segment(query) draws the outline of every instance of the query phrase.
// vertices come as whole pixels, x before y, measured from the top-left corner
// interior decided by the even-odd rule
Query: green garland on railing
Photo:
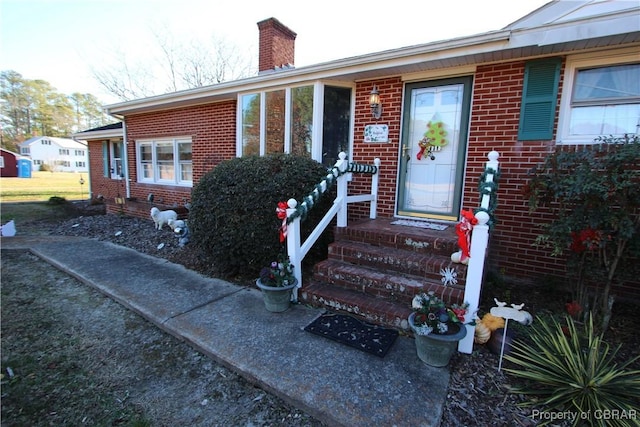
[[[348,167],[347,172],[364,173],[372,174],[373,175],[377,173],[378,171],[378,167],[374,165],[367,165],[355,163],[349,163]]]
[[[303,198],[301,203],[296,206],[295,211],[287,219],[287,224],[290,224],[295,219],[299,217],[303,222],[307,217],[308,213],[322,196],[327,191],[336,183],[338,177],[344,174],[353,172],[360,173],[376,174],[378,171],[378,167],[374,165],[366,165],[355,163],[349,163],[347,168],[343,173],[336,165],[329,169],[328,168],[328,173],[323,181],[317,184],[312,192]],[[324,189],[323,188],[322,182],[326,182],[326,185]]]
[[[483,195],[489,195],[489,208],[484,208],[480,207],[474,210],[475,215],[479,212],[486,212],[489,216],[488,226],[492,230],[496,221],[494,212],[497,206],[497,199],[498,183],[500,175],[500,172],[492,168],[488,167],[483,172],[480,177],[478,189],[480,193],[480,204],[482,201]],[[487,177],[489,174],[493,174],[493,182],[487,182]]]

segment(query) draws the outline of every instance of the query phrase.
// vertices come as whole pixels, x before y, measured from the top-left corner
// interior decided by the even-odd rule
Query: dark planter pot
[[[452,356],[457,350],[458,342],[466,336],[467,332],[465,325],[460,325],[458,333],[448,335],[440,335],[436,334],[422,335],[417,335],[414,321],[415,313],[411,313],[408,319],[410,327],[414,331],[417,354],[420,360],[431,366],[438,367],[442,367],[447,366]]]
[[[291,301],[292,290],[297,286],[297,280],[294,280],[292,284],[284,287],[273,287],[262,284],[261,280],[257,278],[256,282],[257,286],[261,289],[265,306],[266,309],[271,312],[284,312],[289,308]]]
[[[512,348],[512,344],[515,338],[515,332],[511,329],[507,329],[506,338],[504,335],[504,328],[499,328],[492,332],[491,337],[487,343],[487,345],[491,352],[500,356],[503,339],[505,343],[504,348],[504,354],[509,354]]]

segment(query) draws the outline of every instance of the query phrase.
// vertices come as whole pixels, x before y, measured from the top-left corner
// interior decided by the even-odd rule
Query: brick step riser
[[[445,287],[439,282],[427,281],[409,277],[390,274],[382,274],[362,269],[355,269],[346,265],[341,265],[330,262],[323,262],[316,265],[314,272],[314,280],[373,296],[383,298],[388,301],[397,302],[409,306],[414,296],[419,293],[432,291],[440,296],[444,290],[446,295],[451,295],[455,297],[453,302],[458,301],[457,294],[452,291],[447,291]],[[462,294],[465,288],[454,286]]]
[[[336,228],[334,232],[334,237],[336,242],[345,241],[362,243],[380,247],[385,247],[403,250],[423,254],[435,254],[444,256],[450,258],[451,254],[459,250],[456,239],[433,236],[423,236],[407,233],[399,234],[395,233],[375,232],[368,232],[364,233],[358,230],[354,230],[348,228]]]
[[[369,252],[365,249],[357,249],[341,246],[340,243],[334,243],[329,248],[328,258],[334,260],[387,272],[393,272],[412,275],[425,280],[436,281],[440,281],[442,278],[440,271],[449,268],[453,270],[457,273],[457,286],[465,286],[467,268],[465,265],[454,263],[449,259],[437,256],[422,256],[407,252],[405,258],[400,254],[388,254],[384,255],[374,252]]]
[[[365,222],[344,228],[334,228],[334,243],[329,246],[328,259],[314,266],[314,278],[301,288],[300,298],[308,304],[354,315],[366,321],[397,329],[408,331],[407,317],[411,312],[411,301],[416,293],[432,291],[450,303],[463,302],[467,266],[451,262],[451,254],[458,250],[455,229],[450,228],[443,232],[407,227],[392,226],[385,220]],[[457,272],[457,284],[443,287],[440,271],[449,268]]]
[[[314,292],[314,290],[303,287],[302,291],[300,295],[302,301],[313,306],[326,309],[335,312],[341,312],[355,316],[367,322],[406,331],[409,329],[407,319],[411,311],[410,307],[403,304],[398,306],[391,310],[374,302],[358,302],[346,298],[336,297],[330,293],[324,292]]]

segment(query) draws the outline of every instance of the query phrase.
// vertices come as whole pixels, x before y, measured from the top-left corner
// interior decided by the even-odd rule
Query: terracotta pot
[[[415,334],[415,339],[417,354],[420,360],[431,366],[438,367],[447,366],[452,356],[457,350],[458,342],[466,336],[467,332],[465,325],[454,325],[459,327],[457,333],[449,335],[440,335],[432,333],[427,335],[421,335]],[[414,321],[415,313],[411,313],[408,320],[411,328],[414,332],[416,331]]]
[[[297,280],[294,280],[292,284],[284,287],[273,287],[262,284],[261,280],[257,278],[256,282],[257,286],[261,289],[265,306],[266,309],[271,312],[285,312],[290,306],[292,290],[297,286]]]

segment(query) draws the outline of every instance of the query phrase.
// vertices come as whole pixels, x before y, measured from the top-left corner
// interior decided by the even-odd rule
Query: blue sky
[[[400,0],[396,2],[373,0],[366,2],[342,0],[324,0],[320,2],[302,2],[298,0],[257,0],[231,1],[222,6],[222,1],[184,0],[0,0],[0,70],[15,70],[25,78],[46,80],[59,91],[68,94],[73,92],[92,93],[105,103],[115,102],[94,79],[91,70],[110,65],[109,59],[114,52],[122,52],[131,58],[146,59],[153,46],[158,47],[153,35],[165,30],[179,41],[206,40],[213,36],[229,41],[254,56],[257,65],[258,22],[273,16],[297,33],[295,66],[303,66],[363,54],[500,29],[544,4],[547,0]],[[391,4],[399,5],[395,10],[385,9]]]

